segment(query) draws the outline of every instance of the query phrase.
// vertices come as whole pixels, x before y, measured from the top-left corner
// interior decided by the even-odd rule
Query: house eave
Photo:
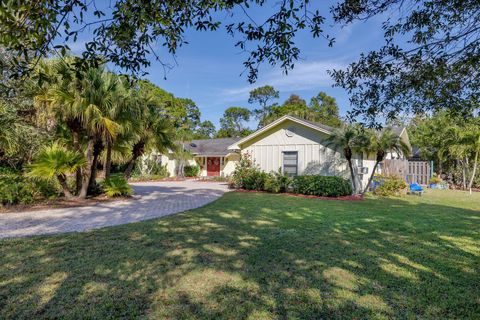
[[[266,126],[258,130],[244,138],[240,140],[236,143],[228,147],[229,150],[241,150],[240,145],[258,136],[276,126],[288,120],[302,125],[323,133],[330,135],[332,132],[323,128],[316,126],[313,124],[291,116],[285,115]]]

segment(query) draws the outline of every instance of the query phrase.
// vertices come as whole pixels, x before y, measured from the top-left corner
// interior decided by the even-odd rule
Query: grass
[[[480,194],[469,195],[453,191],[433,191],[422,197],[412,196],[395,199],[368,199],[362,202],[323,201],[278,195],[247,193],[231,193],[205,207],[170,217],[83,233],[4,240],[0,242],[0,319],[84,318],[236,319],[390,318],[451,319],[480,318]]]

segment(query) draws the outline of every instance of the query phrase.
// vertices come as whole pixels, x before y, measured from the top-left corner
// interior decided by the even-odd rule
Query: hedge
[[[186,165],[184,168],[184,175],[187,177],[197,177],[200,173],[200,166],[196,165]]]
[[[310,195],[330,197],[335,197],[351,195],[352,193],[352,189],[351,184],[349,180],[334,176],[306,175],[304,176],[298,176],[293,179],[293,189],[295,193]]]

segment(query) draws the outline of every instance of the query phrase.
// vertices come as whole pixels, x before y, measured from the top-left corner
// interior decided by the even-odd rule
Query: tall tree
[[[87,146],[85,151],[86,163],[79,177],[77,169],[77,192],[79,198],[86,198],[91,180],[95,178],[97,161],[103,146],[103,139],[116,136],[121,126],[112,119],[112,104],[118,82],[118,78],[101,67],[89,68],[85,70],[77,70],[75,73],[72,69],[77,59],[73,57],[67,57],[63,59],[46,61],[41,63],[38,70],[38,75],[46,80],[36,96],[38,108],[45,114],[47,126],[51,126],[53,120],[53,125],[66,125],[71,134],[73,147],[76,152],[81,152],[81,146],[84,142]]]
[[[127,179],[129,179],[138,158],[147,152],[151,151],[166,152],[170,149],[175,149],[174,138],[174,131],[171,123],[166,119],[164,117],[159,109],[154,105],[145,104],[141,103],[143,106],[137,114],[134,121],[139,123],[132,137],[133,142],[131,148],[131,155],[129,160],[128,160],[124,175]]]
[[[59,59],[41,60],[38,65],[35,71],[34,77],[39,79],[38,84],[40,85],[34,90],[35,100],[35,105],[37,109],[37,122],[45,131],[52,131],[59,125],[65,125],[67,129],[70,133],[72,146],[76,152],[82,152],[81,147],[85,133],[84,127],[82,121],[83,108],[84,104],[79,103],[83,89],[81,81],[82,72],[74,72],[73,68],[76,64],[77,58],[70,56]],[[82,169],[77,167],[76,176],[76,193],[79,194],[82,183]]]
[[[223,116],[220,120],[220,124],[221,128],[217,133],[217,137],[221,138],[224,137],[240,137],[245,136],[251,133],[251,130],[246,127],[245,122],[250,121],[251,111],[245,108],[241,107],[228,107],[224,112]]]
[[[339,109],[337,104],[335,98],[328,95],[324,92],[320,92],[317,96],[311,98],[310,104],[309,106],[313,117],[313,121],[321,123],[329,126],[336,127],[340,127],[342,123],[339,114]]]
[[[475,178],[477,174],[477,169],[479,161],[480,151],[480,122],[478,117],[475,122],[467,126],[467,140],[470,147],[471,151],[474,155],[471,176],[468,184],[468,188],[471,191]]]
[[[206,120],[202,122],[201,122],[195,130],[193,134],[193,138],[196,139],[209,139],[214,137],[216,133],[216,129],[214,125],[211,121],[207,120]]]
[[[354,171],[352,159],[355,152],[363,152],[362,147],[364,144],[364,133],[359,127],[351,125],[345,125],[332,131],[332,134],[327,138],[327,142],[326,146],[331,147],[335,150],[341,150],[344,156],[347,161],[350,173],[352,186],[354,193],[358,190],[356,184],[355,173]]]
[[[269,104],[269,101],[279,98],[279,91],[275,90],[272,86],[267,85],[260,87],[256,88],[250,91],[249,96],[248,102],[251,104],[258,104],[259,108],[255,109],[253,113],[258,121],[258,128],[264,127],[265,123],[264,123],[266,118],[271,112],[272,105]]]
[[[82,107],[82,122],[85,128],[87,135],[86,162],[85,168],[82,172],[82,186],[79,193],[79,198],[86,198],[89,188],[91,188],[95,181],[99,156],[104,147],[105,138],[111,140],[115,138],[121,130],[121,125],[114,120],[115,114],[113,105],[115,98],[118,82],[118,78],[114,75],[105,71],[103,68],[92,68],[87,70],[81,81],[81,85],[83,89],[81,95],[77,98],[78,102]]]

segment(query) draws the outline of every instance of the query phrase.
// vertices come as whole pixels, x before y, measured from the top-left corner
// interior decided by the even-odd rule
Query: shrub
[[[107,180],[103,181],[103,188],[106,195],[110,197],[124,196],[128,196],[132,194],[133,193],[133,189],[129,186],[127,180],[122,176],[113,176]]]
[[[186,165],[184,168],[184,173],[185,177],[197,177],[200,173],[200,166],[198,165]]]
[[[277,193],[286,192],[290,186],[292,182],[292,179],[287,176],[288,175],[283,174],[279,171],[280,172],[271,172],[271,173],[267,175],[264,186],[264,190],[268,192]]]
[[[56,197],[59,193],[59,185],[54,181],[32,178],[34,177],[27,177],[20,172],[4,168],[0,168],[0,205],[29,204],[36,201]]]
[[[346,196],[352,194],[352,189],[350,181],[339,177],[331,176],[310,175],[306,176],[298,176],[293,179],[293,186],[294,192],[301,194],[310,195],[333,197]]]
[[[404,180],[399,178],[395,176],[384,176],[382,182],[374,191],[375,194],[381,196],[392,196],[397,195],[406,190],[407,186]]]
[[[137,161],[137,162],[132,173],[132,177],[141,178],[149,177],[166,178],[169,176],[169,171],[168,173],[167,165],[161,165],[161,163],[154,158],[149,157],[141,161]],[[149,180],[151,179],[146,179]]]
[[[443,180],[435,174],[430,178],[429,183],[432,184],[438,184],[442,182]]]
[[[231,181],[230,183],[232,188],[245,188],[245,178],[250,174],[249,171],[253,168],[253,164],[250,158],[249,154],[242,154],[238,163],[236,164],[235,169],[231,177]]]
[[[252,190],[261,191],[265,190],[265,183],[267,179],[268,175],[268,174],[262,171],[257,168],[251,168],[246,171],[246,175],[243,178],[243,188],[248,190]]]

